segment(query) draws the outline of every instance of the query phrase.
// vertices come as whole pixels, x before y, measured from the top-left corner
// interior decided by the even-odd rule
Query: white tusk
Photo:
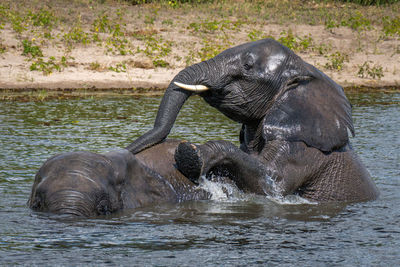
[[[198,92],[203,92],[208,90],[210,89],[206,86],[202,85],[189,85],[177,82],[174,82],[174,84],[181,88],[191,91]]]

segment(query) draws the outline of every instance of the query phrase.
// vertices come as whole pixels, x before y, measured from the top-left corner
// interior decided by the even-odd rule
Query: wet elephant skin
[[[135,155],[124,149],[113,151],[103,154],[98,154],[84,151],[59,154],[48,159],[37,172],[28,204],[33,210],[53,213],[87,217],[108,214],[121,210],[131,209],[159,203],[174,203],[189,200],[206,199],[210,197],[208,193],[196,187],[194,183],[189,180],[176,169],[174,159],[174,153],[179,141],[168,140],[141,152]]]
[[[339,201],[348,202],[372,200],[378,198],[379,192],[365,167],[352,148],[348,134],[354,135],[351,105],[345,95],[344,89],[315,67],[305,62],[291,50],[273,39],[265,39],[240,45],[226,50],[213,58],[188,67],[178,73],[167,89],[159,107],[154,127],[129,145],[127,149],[135,154],[163,140],[167,137],[184,102],[193,94],[198,94],[209,104],[233,120],[243,125],[240,135],[240,148],[223,141],[210,141],[203,145],[181,144],[175,156],[179,170],[195,182],[202,175],[209,175],[211,171],[227,174],[242,190],[264,195],[284,196],[295,194],[314,201],[325,202]]]

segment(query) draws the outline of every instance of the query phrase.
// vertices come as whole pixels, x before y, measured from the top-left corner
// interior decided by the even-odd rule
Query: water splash
[[[313,205],[317,205],[318,203],[301,197],[297,195],[288,195],[286,196],[267,196],[267,199],[281,205],[297,205],[306,204]]]
[[[211,195],[211,200],[222,201],[235,201],[243,199],[243,193],[231,182],[226,181],[221,177],[214,176],[210,179],[205,178],[207,177],[202,176],[199,181],[200,188],[210,193]]]
[[[230,179],[216,175],[212,175],[212,177],[208,178],[202,176],[199,181],[199,187],[204,190],[211,194],[211,200],[225,202],[229,201],[230,202],[241,201],[251,199],[255,197],[254,194],[246,193],[242,192]],[[301,197],[297,195],[291,195],[283,196],[279,187],[272,179],[268,177],[273,193],[267,194],[266,192],[265,200],[271,201],[277,204],[282,205],[298,205],[307,204],[314,205],[318,204],[318,203]]]

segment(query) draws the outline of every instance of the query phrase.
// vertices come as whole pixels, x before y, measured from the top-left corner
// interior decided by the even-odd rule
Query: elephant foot
[[[203,165],[203,161],[201,152],[199,148],[195,145],[189,142],[181,142],[178,146],[175,152],[175,159],[177,166],[178,170],[193,182],[198,184],[198,180],[202,173]]]

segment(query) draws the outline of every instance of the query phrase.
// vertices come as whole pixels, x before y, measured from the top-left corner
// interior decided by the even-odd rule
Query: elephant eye
[[[243,66],[245,70],[249,70],[254,66],[255,60],[254,56],[251,54],[247,54],[244,60],[244,62]]]
[[[244,64],[244,69],[247,70],[251,69],[252,65],[251,65],[247,63]]]

